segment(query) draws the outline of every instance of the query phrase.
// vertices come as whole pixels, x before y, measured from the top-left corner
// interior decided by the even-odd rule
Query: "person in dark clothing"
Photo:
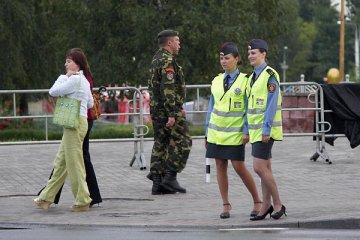
[[[154,143],[151,155],[151,159],[150,172],[147,177],[153,181],[152,194],[155,195],[179,192],[186,193],[186,189],[181,187],[177,179],[177,174],[181,172],[185,168],[190,152],[192,145],[192,141],[186,119],[186,114],[182,107],[185,99],[185,82],[182,69],[176,60],[180,47],[180,43],[179,32],[168,29],[161,31],[158,35],[158,39],[159,49],[153,57],[150,70],[151,76],[148,82],[150,98],[150,111],[154,132]]]

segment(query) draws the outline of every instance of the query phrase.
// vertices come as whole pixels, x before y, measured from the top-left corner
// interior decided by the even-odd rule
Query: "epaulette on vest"
[[[274,74],[274,73],[271,69],[267,68],[269,69],[266,69],[267,73],[271,76],[275,75]]]

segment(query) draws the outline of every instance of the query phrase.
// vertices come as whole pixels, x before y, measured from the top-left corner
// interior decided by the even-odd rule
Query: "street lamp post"
[[[344,7],[345,9],[344,2],[346,1],[342,0],[341,1],[341,6],[340,25],[340,38],[339,61],[339,65],[340,77],[340,81],[344,81],[344,40],[345,28]]]
[[[360,76],[360,72],[359,55],[359,33],[358,24],[355,24],[355,41],[354,45],[355,51],[355,76],[357,82]]]
[[[351,23],[351,19],[348,17],[344,17],[345,26],[347,24],[355,25],[355,31],[354,36],[355,34],[354,47],[354,51],[355,69],[355,79],[359,79],[360,77],[360,68],[359,49],[359,37],[360,33],[359,31],[359,27],[357,23]],[[340,25],[341,23],[340,19],[339,21],[336,22]],[[340,59],[341,60],[341,56],[343,57],[344,53],[342,53],[342,55],[340,54]],[[346,77],[345,75],[345,79],[346,81]],[[341,53],[341,51],[339,52]],[[340,63],[342,62],[340,61]]]
[[[286,71],[288,68],[288,66],[286,62],[286,52],[288,49],[288,47],[286,46],[284,46],[283,51],[284,49],[283,54],[283,62],[281,64],[281,68],[283,72],[283,78],[282,76],[283,82],[286,82]]]

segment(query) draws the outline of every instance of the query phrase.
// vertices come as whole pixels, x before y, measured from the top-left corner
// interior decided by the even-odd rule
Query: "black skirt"
[[[206,154],[206,158],[211,158],[229,160],[237,160],[244,161],[245,157],[245,145],[232,146],[226,145],[219,145],[211,143],[208,143],[207,146]]]
[[[272,154],[271,152],[273,145],[274,141],[273,139],[269,139],[271,140],[267,143],[263,143],[262,141],[260,141],[252,143],[252,156],[256,158],[267,160],[271,159],[272,158]]]

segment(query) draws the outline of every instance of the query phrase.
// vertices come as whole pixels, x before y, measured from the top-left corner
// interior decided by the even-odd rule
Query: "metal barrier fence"
[[[132,116],[133,134],[134,138],[123,138],[101,139],[91,139],[90,142],[117,142],[134,141],[134,153],[129,165],[132,166],[136,162],[140,168],[142,170],[146,169],[147,164],[145,158],[143,145],[145,140],[152,140],[152,138],[145,138],[149,131],[149,128],[144,123],[144,116],[149,114],[144,111],[143,102],[142,95],[142,91],[148,89],[145,87],[138,88],[132,87],[107,87],[107,91],[134,91],[132,98],[127,103],[128,109],[131,111],[124,113],[102,113],[101,118],[103,119],[107,117]],[[12,99],[12,114],[8,115],[0,114],[0,121],[6,119],[12,120],[15,119],[44,119],[45,125],[44,124],[45,138],[46,139],[38,141],[27,141],[5,142],[0,142],[0,145],[14,145],[37,144],[56,144],[60,143],[60,140],[49,140],[49,130],[50,122],[53,116],[54,115],[48,113],[37,115],[17,115],[18,95],[21,94],[39,94],[48,95],[49,89],[33,89],[31,90],[0,90],[0,96],[10,95]],[[196,97],[196,102],[200,103],[200,89],[208,89],[211,85],[189,85],[185,87],[190,90],[194,88]],[[207,113],[205,111],[200,110],[198,103],[196,109],[186,112],[188,114]],[[95,92],[99,88],[94,88]],[[200,138],[198,136],[193,138]]]
[[[134,116],[133,132],[134,138],[132,139],[127,138],[101,139],[91,139],[90,142],[113,142],[134,141],[134,154],[129,166],[132,166],[135,160],[139,166],[141,170],[146,169],[146,161],[143,152],[144,137],[149,131],[148,127],[145,125],[143,120],[144,112],[142,107],[138,108],[134,107],[132,113],[102,113],[102,117],[111,116],[119,116],[123,115]],[[49,144],[60,143],[60,140],[49,140],[48,136],[49,134],[49,119],[52,119],[53,115],[47,113],[40,115],[17,115],[17,95],[22,94],[48,94],[49,89],[37,89],[33,90],[0,90],[0,95],[11,95],[12,99],[12,109],[13,114],[5,116],[1,115],[0,120],[7,119],[11,120],[14,119],[45,119],[45,124],[44,128],[45,132],[45,139],[42,141],[28,141],[6,142],[0,142],[0,146],[3,145],[13,145],[36,144]],[[133,98],[128,103],[134,102],[133,106],[136,106],[138,101],[140,106],[142,106],[142,98],[137,98],[136,95],[141,96],[141,92],[138,88],[132,87],[110,87],[106,90],[130,90],[134,91]],[[98,90],[98,88],[94,88],[94,90]]]
[[[280,83],[285,91],[289,94],[295,94],[295,95],[299,93],[303,94],[307,94],[307,98],[310,103],[314,104],[314,106],[310,108],[283,108],[282,111],[315,111],[315,119],[314,123],[315,131],[312,133],[284,133],[285,137],[312,136],[313,136],[316,142],[316,147],[315,152],[310,158],[310,160],[316,161],[319,157],[324,160],[330,164],[332,163],[328,154],[325,147],[325,138],[330,137],[344,137],[344,134],[327,134],[331,129],[331,124],[325,120],[325,113],[333,111],[329,109],[324,109],[324,93],[322,88],[320,84],[313,82],[307,82],[302,81],[298,82]]]
[[[315,161],[320,157],[330,164],[331,164],[330,158],[326,151],[324,141],[326,137],[341,137],[345,135],[334,134],[330,135],[326,134],[331,128],[330,122],[325,122],[324,115],[325,112],[332,112],[324,109],[324,96],[322,88],[318,83],[300,81],[302,82],[296,82],[280,83],[285,92],[299,93],[306,93],[309,101],[315,105],[311,108],[283,108],[282,111],[315,111],[315,132],[311,133],[284,133],[284,137],[314,136],[316,143],[316,151],[310,159]],[[130,87],[108,87],[107,90],[118,90],[122,91],[126,90],[130,90],[134,91],[133,97],[127,104],[133,103],[133,112],[129,113],[102,113],[102,117],[111,116],[134,116],[133,127],[133,138],[94,139],[89,140],[92,142],[113,142],[134,141],[134,153],[130,163],[131,167],[135,161],[142,171],[147,167],[143,145],[145,140],[152,140],[152,138],[145,138],[149,131],[148,127],[144,123],[144,116],[148,114],[144,112],[143,102],[142,97],[137,97],[142,95],[142,91],[148,89],[144,87],[140,88]],[[61,141],[52,141],[48,140],[49,119],[52,119],[52,114],[17,116],[17,101],[16,94],[44,94],[48,93],[48,89],[36,89],[34,90],[0,90],[0,96],[12,94],[13,104],[13,115],[9,116],[0,116],[0,120],[5,119],[38,119],[40,118],[45,119],[45,141],[39,141],[7,142],[1,142],[0,145],[40,144],[58,143]],[[208,111],[200,109],[200,89],[205,89],[209,90],[210,84],[205,85],[186,85],[187,91],[195,89],[195,93],[197,105],[193,110],[187,111],[187,115],[196,114],[204,114]],[[204,138],[204,136],[195,136],[192,138]],[[98,91],[98,88],[93,89]]]

